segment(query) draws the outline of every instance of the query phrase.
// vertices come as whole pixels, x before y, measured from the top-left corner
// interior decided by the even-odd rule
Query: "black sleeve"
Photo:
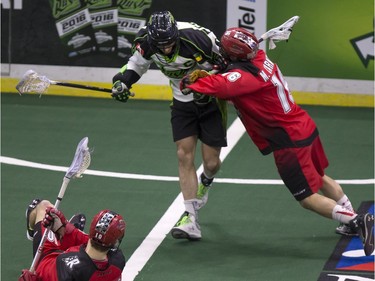
[[[112,81],[113,83],[119,80],[124,83],[127,87],[129,90],[133,84],[137,82],[140,78],[140,77],[135,71],[131,70],[127,70],[123,73],[119,72],[113,77]]]
[[[126,262],[125,258],[121,250],[119,249],[118,249],[114,251],[109,251],[108,254],[109,263],[117,267],[122,271],[125,266]]]
[[[141,29],[140,29],[137,34],[134,40],[132,47],[132,53],[136,52],[137,50],[137,46],[140,45],[142,49],[146,51],[143,55],[143,56],[148,59],[151,57],[152,53],[149,46],[147,39],[147,31],[145,27]],[[124,69],[123,72],[118,72],[112,79],[112,83],[113,83],[119,80],[124,83],[127,87],[129,89],[130,89],[132,85],[136,83],[141,77],[133,70]]]
[[[192,26],[192,28],[185,28],[180,30],[180,39],[182,44],[189,48],[194,52],[200,53],[204,59],[200,63],[207,61],[211,63],[215,62],[218,56],[220,56],[219,50],[219,46],[220,42],[216,37],[210,30],[200,26],[194,23],[190,23]],[[218,52],[213,52],[215,48]]]

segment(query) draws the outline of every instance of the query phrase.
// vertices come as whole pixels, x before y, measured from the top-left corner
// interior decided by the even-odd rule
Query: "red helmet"
[[[90,226],[90,231],[89,236],[91,240],[95,243],[105,247],[112,248],[117,248],[120,244],[123,237],[124,237],[126,224],[122,216],[112,211],[106,209],[99,212],[93,219]]]
[[[254,58],[259,48],[259,44],[258,40],[255,35],[245,29],[241,28],[230,28],[226,30],[221,38],[221,51],[224,57],[230,59],[231,61],[248,60]]]

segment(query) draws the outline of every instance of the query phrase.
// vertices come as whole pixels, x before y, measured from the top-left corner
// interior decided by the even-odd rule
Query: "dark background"
[[[83,56],[71,58],[68,57],[57,33],[55,22],[50,8],[49,1],[43,0],[35,0],[31,1],[23,1],[23,10],[5,9],[1,8],[1,59],[2,63],[34,64],[46,65],[98,66],[101,67],[120,67],[125,63],[123,58],[121,58],[116,54],[100,54],[99,52]],[[179,1],[177,6],[175,0],[168,0],[158,1],[154,0],[150,9],[146,10],[144,15],[147,19],[152,12],[162,10],[170,10],[177,21],[193,21],[203,26],[212,30],[218,36],[224,32],[226,27],[226,0],[204,1]]]

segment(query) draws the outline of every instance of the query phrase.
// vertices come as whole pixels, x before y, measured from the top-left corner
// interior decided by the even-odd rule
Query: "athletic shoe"
[[[201,239],[201,232],[199,224],[194,215],[190,214],[187,212],[185,212],[180,219],[172,229],[171,232],[172,237],[176,239],[187,239],[192,241]]]
[[[364,251],[366,256],[370,256],[374,251],[374,215],[368,213],[363,215],[358,215],[357,217],[350,221],[350,226],[357,230],[359,234],[362,241],[364,247]]]
[[[29,224],[29,218],[31,211],[35,209],[38,204],[42,201],[42,199],[36,198],[32,200],[26,209],[26,215],[25,213],[26,219],[27,228],[26,235],[27,239],[28,239],[33,242],[34,230]]]
[[[85,226],[86,220],[86,216],[84,214],[80,213],[74,215],[70,218],[69,222],[73,224],[75,227],[76,228],[82,231],[83,231]]]
[[[359,236],[359,234],[347,224],[341,223],[337,228],[336,226],[335,232],[338,234],[345,236]]]
[[[200,176],[200,182],[198,186],[197,197],[198,201],[197,210],[198,210],[203,207],[207,203],[208,199],[208,195],[209,191],[212,186],[213,177],[212,179],[210,179],[206,178],[203,173]]]

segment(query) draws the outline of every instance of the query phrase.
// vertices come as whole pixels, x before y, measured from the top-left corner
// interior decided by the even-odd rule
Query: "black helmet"
[[[160,12],[156,12],[152,14],[149,20],[147,25],[148,35],[148,41],[151,45],[156,46],[164,46],[169,45],[177,41],[178,37],[178,32],[177,23],[174,18],[172,14],[168,11],[164,11]]]

